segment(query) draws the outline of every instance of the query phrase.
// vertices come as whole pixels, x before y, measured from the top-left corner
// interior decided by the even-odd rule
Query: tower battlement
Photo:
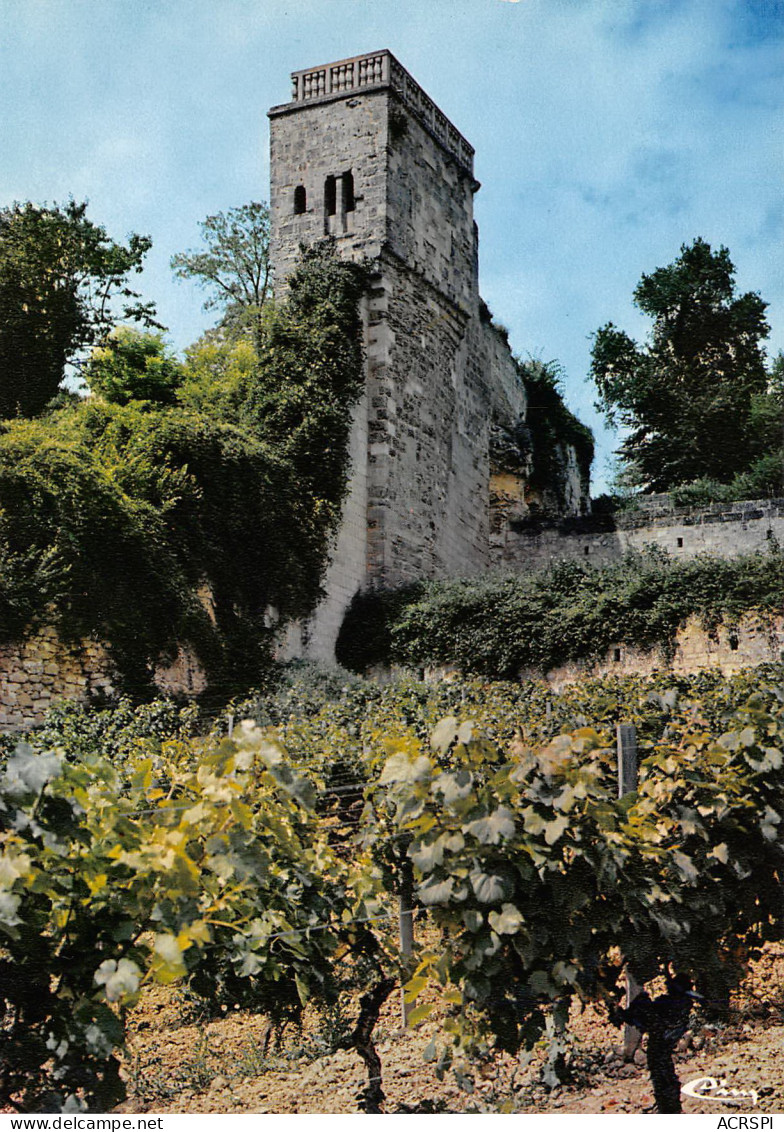
[[[354,57],[292,73],[292,102],[270,110],[271,115],[289,110],[296,104],[326,101],[349,96],[353,93],[388,88],[395,91],[409,110],[415,115],[439,144],[457,160],[464,170],[473,176],[474,149],[388,49]]]

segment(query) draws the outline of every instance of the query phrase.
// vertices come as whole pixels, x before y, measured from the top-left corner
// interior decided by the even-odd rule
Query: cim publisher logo
[[[681,1094],[700,1099],[706,1099],[715,1100],[721,1103],[735,1105],[746,1099],[754,1105],[758,1103],[759,1096],[757,1090],[731,1087],[727,1083],[726,1078],[718,1078],[707,1076],[702,1076],[691,1080],[682,1086]]]

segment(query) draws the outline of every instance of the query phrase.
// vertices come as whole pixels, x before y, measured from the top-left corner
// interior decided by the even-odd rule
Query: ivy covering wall
[[[643,648],[673,648],[678,628],[695,614],[710,628],[724,622],[731,625],[749,610],[784,613],[784,555],[777,547],[769,552],[727,559],[707,555],[685,562],[671,560],[664,552],[634,553],[615,565],[602,568],[567,561],[535,574],[424,582],[408,589],[359,594],[346,616],[337,648],[338,661],[357,671],[392,662],[413,667],[455,665],[463,672],[514,680],[522,669],[548,670],[566,662],[601,657],[611,645],[622,643]]]
[[[71,403],[37,420],[10,420],[0,424],[0,641],[19,639],[37,624],[53,620],[65,640],[94,635],[106,641],[128,689],[142,691],[149,683],[154,660],[180,643],[193,645],[216,687],[253,679],[269,660],[274,621],[306,615],[315,605],[347,482],[347,449],[352,405],[361,390],[363,373],[358,303],[365,284],[363,268],[337,260],[328,244],[308,250],[290,278],[286,301],[267,308],[258,347],[245,342],[243,364],[187,365],[178,365],[178,387],[167,379],[164,397],[157,397],[149,380],[151,352],[117,340],[96,367],[114,383],[95,381],[102,394]],[[125,350],[126,380],[117,379],[115,361]]]

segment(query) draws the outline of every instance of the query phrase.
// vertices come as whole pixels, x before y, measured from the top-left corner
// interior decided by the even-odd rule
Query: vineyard
[[[366,1112],[384,1109],[388,1019],[404,984],[409,1026],[427,1037],[422,1061],[445,1088],[476,1096],[503,1066],[533,1066],[543,1094],[569,1087],[586,1012],[604,1024],[634,1021],[645,1031],[654,1095],[662,1103],[651,1052],[657,1041],[657,1010],[677,1010],[680,1039],[695,1016],[716,1030],[732,1015],[731,997],[751,965],[768,963],[765,1010],[773,1017],[782,995],[771,956],[784,934],[784,858],[780,833],[784,807],[784,670],[779,665],[727,678],[714,674],[588,681],[556,696],[543,685],[457,681],[432,685],[402,680],[385,686],[352,678],[299,675],[231,707],[206,726],[194,710],[163,703],[90,712],[69,705],[52,712],[45,726],[5,751],[0,781],[0,1056],[4,1064],[1,1103],[7,1111],[108,1110],[121,1103],[134,1077],[125,1037],[158,996],[173,995],[207,1025],[227,1017],[241,1018],[262,1059],[319,1017],[335,1057],[358,1055],[366,1071],[358,1106]],[[640,759],[637,788],[618,797],[617,724],[633,725]],[[644,1013],[626,1017],[621,1006],[626,970],[652,994]],[[494,1110],[517,1111],[511,1084]]]

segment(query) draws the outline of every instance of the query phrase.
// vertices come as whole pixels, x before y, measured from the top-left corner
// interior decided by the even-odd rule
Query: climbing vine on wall
[[[567,407],[561,394],[561,373],[557,363],[523,362],[517,361],[518,369],[527,394],[527,410],[524,446],[530,460],[531,467],[529,485],[541,493],[554,493],[557,508],[562,511],[567,503],[568,449],[574,449],[579,475],[582,498],[588,498],[591,468],[594,452],[594,438],[592,432]]]
[[[66,640],[94,634],[107,641],[127,687],[140,692],[148,684],[155,658],[178,643],[192,643],[216,683],[232,683],[243,671],[251,681],[268,659],[272,631],[266,611],[273,606],[281,620],[308,613],[318,601],[330,534],[337,523],[346,486],[351,407],[362,385],[362,361],[358,304],[364,285],[364,269],[338,260],[327,243],[303,252],[284,301],[268,311],[255,365],[245,367],[230,399],[223,396],[222,373],[215,374],[223,413],[215,413],[206,376],[181,369],[181,384],[171,404],[127,395],[144,384],[125,379],[120,404],[101,395],[70,405],[36,421],[12,420],[0,425],[0,640],[16,640],[38,622],[53,618]],[[147,367],[158,346],[135,351]],[[125,366],[135,364],[126,349]]]
[[[727,560],[705,555],[686,562],[674,562],[662,551],[629,554],[622,562],[601,568],[577,562],[563,562],[535,574],[424,582],[405,591],[360,595],[353,604],[342,629],[340,660],[356,670],[394,662],[412,667],[456,665],[464,672],[514,680],[522,669],[547,670],[568,661],[601,657],[612,644],[673,648],[677,629],[695,614],[710,628],[722,622],[732,625],[743,613],[752,610],[781,614],[784,588],[784,554],[776,549]],[[374,632],[363,636],[364,608],[368,607]]]

